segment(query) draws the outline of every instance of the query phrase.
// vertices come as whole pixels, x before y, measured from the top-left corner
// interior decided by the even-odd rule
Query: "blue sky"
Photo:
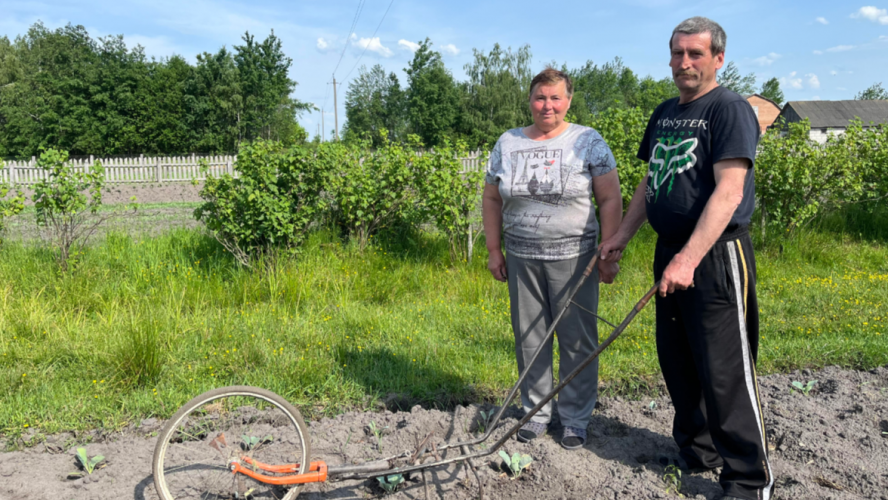
[[[240,43],[240,36],[248,30],[262,40],[272,29],[282,39],[284,51],[294,60],[290,76],[299,83],[293,96],[325,108],[326,130],[333,129],[332,75],[335,68],[338,81],[355,78],[361,65],[381,64],[404,80],[403,69],[412,57],[411,47],[419,40],[430,38],[457,79],[464,78],[463,66],[472,60],[472,48],[487,51],[497,42],[506,47],[531,46],[535,71],[553,60],[575,68],[588,60],[601,64],[619,56],[636,74],[669,77],[667,40],[674,26],[684,18],[700,14],[720,22],[728,34],[727,60],[736,62],[742,73],[756,73],[759,85],[770,77],[779,77],[787,100],[846,99],[878,81],[888,88],[888,0],[865,0],[861,3],[711,0],[706,2],[670,0],[636,0],[613,2],[563,0],[555,2],[452,0],[444,2],[408,0],[365,0],[354,30],[350,30],[360,0],[232,1],[204,0],[94,1],[72,0],[16,1],[0,0],[0,34],[13,38],[39,19],[52,29],[69,23],[84,25],[94,37],[122,33],[129,45],[141,44],[149,55],[160,58],[178,53],[193,62],[198,53]],[[313,136],[321,113],[304,114],[300,121]],[[339,94],[339,125],[344,124],[344,85]]]

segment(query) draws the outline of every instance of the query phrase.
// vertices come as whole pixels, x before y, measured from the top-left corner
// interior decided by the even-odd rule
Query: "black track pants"
[[[751,241],[747,232],[742,230],[720,238],[694,272],[694,288],[656,298],[656,335],[659,360],[666,384],[675,408],[673,436],[690,467],[724,467],[719,481],[726,494],[745,499],[771,499],[773,492],[773,477],[768,457],[765,430],[755,372],[758,342],[759,318],[755,290],[755,262]],[[665,268],[682,247],[657,243],[654,264],[655,279],[659,280]]]

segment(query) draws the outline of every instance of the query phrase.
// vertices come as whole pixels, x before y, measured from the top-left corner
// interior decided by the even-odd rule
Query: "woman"
[[[621,222],[622,201],[614,157],[601,136],[593,129],[563,121],[572,101],[572,84],[568,74],[548,67],[532,80],[529,101],[534,123],[527,127],[509,130],[500,137],[491,153],[487,171],[482,212],[491,274],[499,281],[508,282],[512,325],[516,341],[516,357],[520,373],[542,341],[555,315],[564,307],[569,291],[573,289],[594,253],[598,243],[599,226],[591,199],[593,194],[601,215],[601,235],[605,240],[615,233]],[[561,443],[566,449],[577,449],[585,443],[587,426],[597,398],[598,360],[563,388],[557,399],[558,412],[564,428]],[[560,348],[559,377],[565,377],[598,346],[596,318],[578,307],[570,307],[556,329]],[[553,387],[553,353],[550,339],[522,385],[522,406],[529,412]],[[599,280],[611,284],[619,268],[617,264],[599,261],[597,269],[575,301],[584,308],[597,313]],[[518,432],[518,439],[527,442],[545,433],[552,414],[551,401]],[[505,237],[506,258],[501,247],[501,230]]]

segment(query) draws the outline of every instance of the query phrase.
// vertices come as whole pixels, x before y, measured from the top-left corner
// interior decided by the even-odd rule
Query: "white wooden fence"
[[[226,173],[235,177],[239,175],[236,166],[236,156],[229,155],[213,156],[193,156],[163,157],[96,158],[68,160],[68,165],[86,172],[97,159],[105,169],[106,183],[152,183],[201,181],[206,179],[205,173],[201,168],[200,162],[207,161],[209,173],[216,177]],[[0,182],[24,185],[34,184],[48,176],[48,172],[36,166],[36,156],[27,161],[6,161],[4,167],[0,169]],[[486,167],[481,160],[482,151],[475,151],[460,159],[465,171],[476,171]]]

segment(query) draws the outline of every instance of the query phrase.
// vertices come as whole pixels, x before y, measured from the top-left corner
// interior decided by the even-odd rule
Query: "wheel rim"
[[[189,409],[169,423],[161,437],[155,472],[160,493],[166,499],[190,499],[213,500],[250,498],[276,500],[293,500],[299,492],[296,488],[288,489],[259,482],[242,474],[233,474],[229,468],[231,460],[239,460],[242,466],[250,467],[243,459],[248,458],[261,463],[275,465],[300,463],[299,473],[304,473],[307,467],[307,439],[301,426],[301,418],[276,401],[258,394],[246,393],[226,393],[190,404]],[[278,474],[257,470],[264,474],[274,476]]]

